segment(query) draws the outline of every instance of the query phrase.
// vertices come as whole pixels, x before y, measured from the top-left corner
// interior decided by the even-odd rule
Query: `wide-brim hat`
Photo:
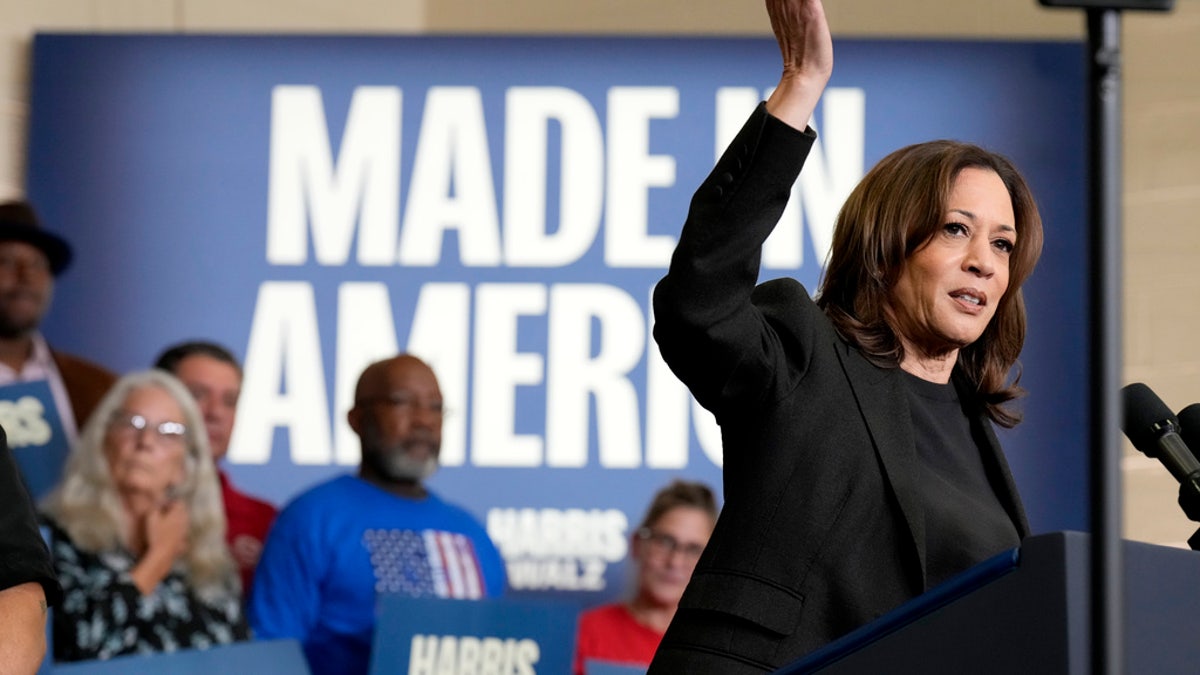
[[[36,247],[47,256],[52,273],[56,276],[68,267],[72,258],[72,249],[64,239],[42,228],[37,214],[32,205],[25,201],[15,200],[0,203],[0,241],[20,241]]]

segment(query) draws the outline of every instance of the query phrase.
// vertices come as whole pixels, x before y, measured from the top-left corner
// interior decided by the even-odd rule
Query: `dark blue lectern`
[[[988,561],[781,670],[776,675],[891,673],[953,674],[970,673],[977,675],[1024,673],[1079,675],[1090,673],[1089,573],[1088,534],[1062,532],[1026,538],[1021,548]],[[1200,673],[1200,552],[1123,541],[1125,576],[1124,614],[1126,663],[1121,673],[1156,675]]]
[[[309,670],[300,645],[297,640],[252,641],[216,646],[206,649],[190,649],[167,653],[121,656],[110,659],[51,665],[48,671],[54,675],[128,675],[133,672],[151,675],[307,675]]]

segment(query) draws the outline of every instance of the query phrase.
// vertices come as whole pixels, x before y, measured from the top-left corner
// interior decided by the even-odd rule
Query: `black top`
[[[907,390],[920,466],[920,491],[924,502],[926,543],[926,582],[930,588],[982,560],[1019,545],[1019,536],[1012,520],[1001,505],[981,457],[980,447],[954,385],[933,383],[903,371]]]
[[[56,606],[61,602],[62,590],[55,575],[48,550],[39,530],[32,501],[20,476],[3,432],[0,428],[0,590],[6,589],[30,582],[36,582],[42,585],[49,606]]]

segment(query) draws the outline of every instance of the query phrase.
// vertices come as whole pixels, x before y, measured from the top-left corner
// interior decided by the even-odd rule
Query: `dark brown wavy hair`
[[[892,290],[910,256],[930,240],[944,224],[946,206],[956,178],[966,167],[993,170],[1005,184],[1012,202],[1017,234],[1015,247],[1009,258],[1009,284],[990,323],[977,341],[959,350],[958,367],[981,399],[991,420],[1007,428],[1017,425],[1021,414],[1003,405],[1024,393],[1018,385],[1019,373],[1010,381],[1009,376],[1022,348],[1027,327],[1021,286],[1032,272],[1043,247],[1042,221],[1027,183],[1007,158],[970,144],[945,139],[905,147],[888,155],[869,171],[847,199],[837,218],[832,247],[817,301],[843,338],[861,350],[868,359],[882,367],[897,367],[904,355],[900,341],[888,318],[891,313]]]

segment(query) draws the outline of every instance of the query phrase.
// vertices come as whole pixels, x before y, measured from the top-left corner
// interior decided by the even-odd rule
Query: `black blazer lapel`
[[[906,394],[896,371],[875,367],[854,349],[840,340],[836,340],[835,348],[873,442],[888,482],[894,491],[917,554],[920,576],[920,584],[924,584],[926,571],[924,515],[916,487],[919,476],[914,437]]]
[[[988,470],[1000,479],[1000,484],[995,486],[998,499],[1015,524],[1018,534],[1022,539],[1030,534],[1030,529],[1015,482],[992,425],[985,415],[978,413],[972,421],[981,431],[984,442],[982,450],[983,459]]]

